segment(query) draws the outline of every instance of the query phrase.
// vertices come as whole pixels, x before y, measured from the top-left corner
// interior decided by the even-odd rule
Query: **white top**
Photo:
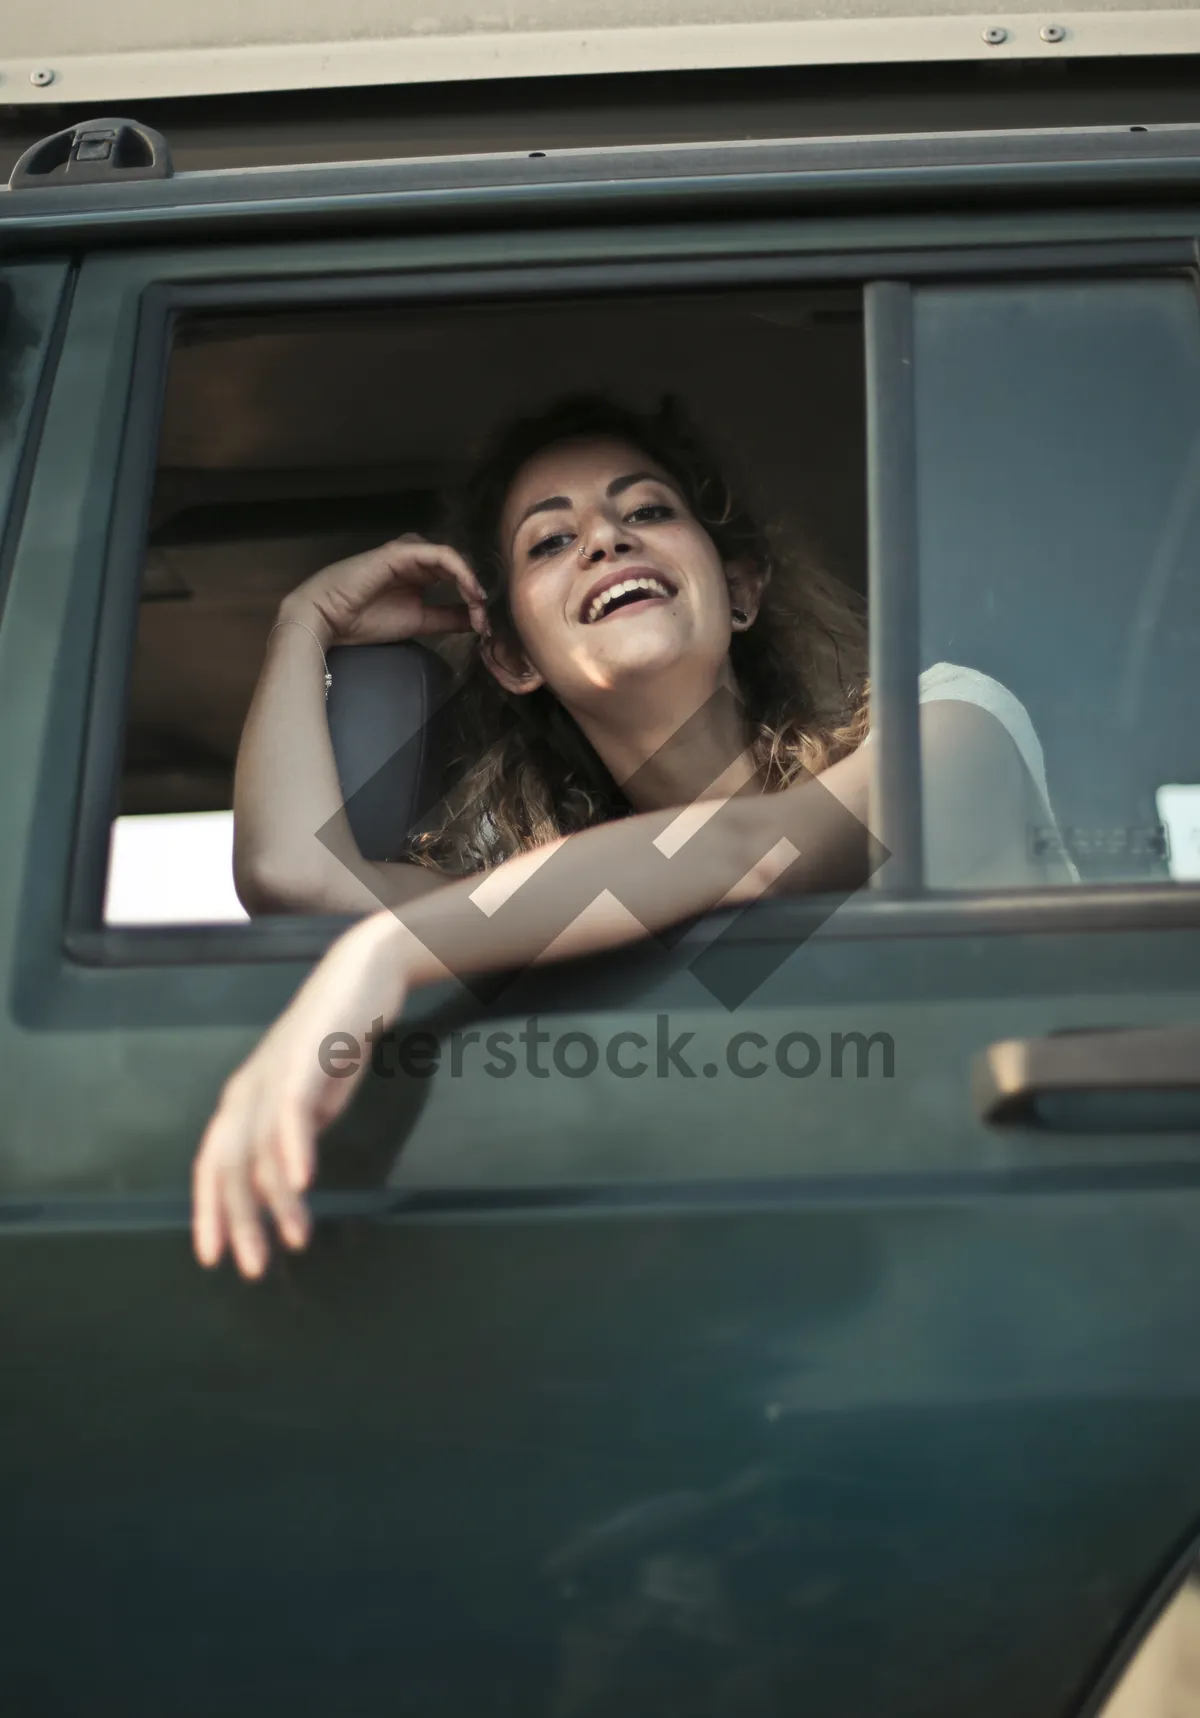
[[[1061,837],[1050,800],[1043,751],[1028,713],[1018,698],[1000,682],[976,669],[948,662],[938,662],[922,673],[918,683],[920,705],[941,701],[957,701],[972,704],[988,712],[1001,724],[1012,740],[1025,766],[1037,797],[1047,833],[1059,848],[1062,863],[1070,881],[1080,882],[1078,871],[1061,846]]]
[[[1026,709],[1011,691],[1000,682],[976,669],[947,662],[938,662],[922,673],[918,683],[920,704],[949,700],[970,703],[987,711],[1003,725],[1016,746],[1045,806],[1048,818],[1053,821],[1042,748]]]

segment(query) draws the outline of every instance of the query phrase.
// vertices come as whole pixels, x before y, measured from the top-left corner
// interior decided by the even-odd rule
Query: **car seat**
[[[454,679],[452,668],[435,652],[414,641],[335,647],[328,652],[331,678],[327,709],[332,746],[351,830],[364,857],[375,862],[396,858],[405,840],[440,799],[447,784],[452,724],[448,699]]]

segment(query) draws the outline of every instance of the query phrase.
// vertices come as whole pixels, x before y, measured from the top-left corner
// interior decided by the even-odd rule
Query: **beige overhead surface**
[[[1,33],[5,57],[240,46],[258,43],[301,44],[317,41],[360,41],[436,35],[467,36],[553,32],[606,32],[618,29],[761,24],[881,17],[976,15],[980,0],[846,0],[529,0],[525,3],[438,4],[436,0],[338,0],[338,4],[273,0],[171,0],[112,0],[100,7],[87,0],[57,0],[49,5],[14,6]],[[1085,12],[1192,11],[1190,0],[1131,8],[1128,0],[1093,0]],[[997,11],[1057,15],[1053,6],[1020,0]]]
[[[0,38],[0,102],[21,104],[277,89],[739,66],[1200,52],[1200,10],[1185,0],[1130,6],[1130,0],[1095,0],[1085,9],[1057,10],[1050,0],[1009,0],[992,12],[980,12],[980,0],[905,0],[527,0],[465,8],[456,0],[255,0],[59,0],[27,6],[9,1]]]

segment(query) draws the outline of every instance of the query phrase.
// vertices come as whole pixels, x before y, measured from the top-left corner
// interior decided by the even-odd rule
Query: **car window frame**
[[[50,302],[44,311],[42,324],[32,344],[31,361],[32,377],[28,397],[15,408],[11,457],[0,457],[0,618],[1,623],[29,488],[32,481],[59,354],[63,345],[77,273],[77,265],[59,258],[35,260],[22,258],[0,263],[0,279],[22,271],[42,273]],[[0,327],[0,353],[5,349],[7,329]],[[0,448],[0,456],[10,451]]]
[[[1144,927],[1195,922],[1200,888],[1183,883],[1112,885],[939,896],[921,887],[916,608],[918,581],[914,486],[905,480],[915,458],[912,353],[913,285],[936,281],[1196,274],[1196,242],[1182,229],[1177,237],[878,250],[860,245],[781,246],[775,255],[715,255],[713,242],[696,248],[690,225],[676,256],[614,261],[572,258],[490,267],[406,268],[402,240],[393,263],[370,272],[338,265],[338,241],[329,241],[327,270],[316,272],[278,246],[278,265],[263,275],[228,251],[228,274],[197,279],[184,254],[149,271],[137,294],[137,324],[104,565],[61,945],[70,963],[89,967],[235,965],[315,959],[353,918],[297,915],[226,926],[109,927],[102,920],[108,841],[119,782],[144,543],[171,333],[177,315],[200,310],[242,311],[372,302],[494,303],[501,299],[811,284],[858,284],[863,288],[868,374],[868,423],[870,662],[878,742],[874,762],[884,844],[894,856],[891,886],[862,891],[829,918],[828,901],[773,900],[725,917],[733,941],[795,938],[821,912],[823,937],[995,934],[1031,929]]]

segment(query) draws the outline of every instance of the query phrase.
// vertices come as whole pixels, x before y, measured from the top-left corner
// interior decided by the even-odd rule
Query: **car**
[[[812,136],[795,119],[813,73],[641,70],[621,108],[612,78],[548,66],[536,92],[510,81],[373,93],[166,92],[82,113],[48,85],[7,119],[11,182],[0,198],[0,1081],[0,1395],[7,1702],[22,1714],[472,1714],[1047,1718],[1098,1712],[1195,1567],[1200,1495],[1200,781],[1200,300],[1200,123],[1187,58],[1154,66],[1074,60],[1074,83],[1012,56],[997,83],[970,67],[844,66],[827,73],[842,121]],[[323,1149],[313,1244],[254,1283],[198,1268],[189,1243],[191,1160],[223,1084],[347,920],[244,912],[227,887],[232,758],[279,596],[326,561],[406,529],[434,532],[474,428],[553,390],[601,382],[636,397],[673,389],[757,479],[779,519],[868,603],[879,828],[889,862],[854,895],[765,901],[616,954],[427,992]],[[934,888],[923,863],[917,679],[939,661],[968,663],[1019,697],[1043,750],[1052,801],[1074,880],[1030,890]],[[362,828],[420,793],[406,761],[438,660],[386,651],[370,686],[344,650],[333,669],[343,786]]]

